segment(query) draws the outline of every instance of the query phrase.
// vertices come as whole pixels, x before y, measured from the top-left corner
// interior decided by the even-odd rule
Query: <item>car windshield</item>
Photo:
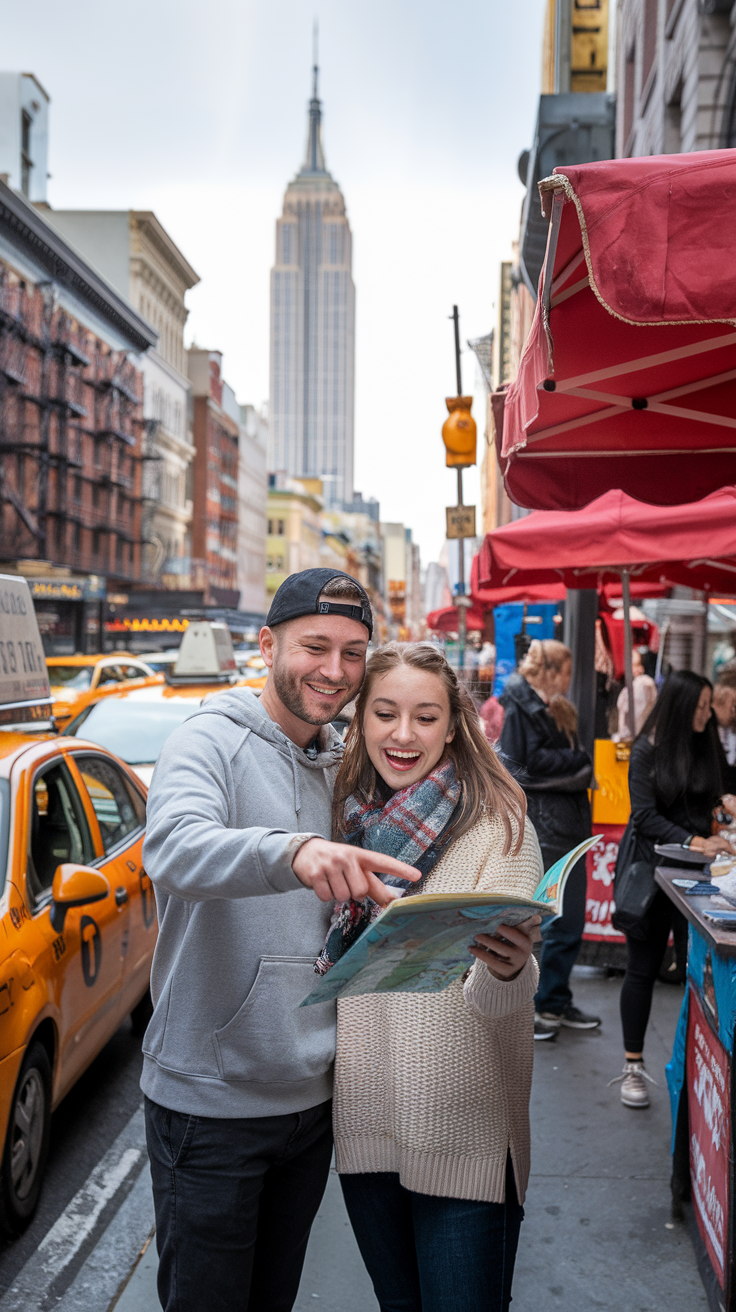
[[[110,750],[132,766],[154,764],[164,743],[172,731],[199,707],[195,700],[162,702],[138,702],[125,698],[107,698],[86,709],[70,723],[65,732],[65,736],[79,736]]]
[[[50,684],[57,686],[61,685],[72,690],[85,690],[90,688],[94,671],[94,666],[79,666],[49,665],[48,669]]]

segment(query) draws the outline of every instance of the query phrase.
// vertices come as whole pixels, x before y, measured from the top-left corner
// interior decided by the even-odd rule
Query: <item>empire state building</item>
[[[321,103],[318,97],[318,69],[315,62],[305,161],[286,190],[282,215],[276,223],[276,261],[271,273],[270,442],[270,468],[298,478],[320,478],[327,506],[353,501],[355,292],[352,277],[352,240],[343,195],[326,168],[321,139]]]

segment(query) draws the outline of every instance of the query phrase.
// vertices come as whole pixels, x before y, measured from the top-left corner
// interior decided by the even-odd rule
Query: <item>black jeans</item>
[[[673,915],[679,914],[663,891],[658,889],[647,913],[647,932],[645,940],[627,936],[628,961],[620,996],[620,1008],[623,1032],[624,1049],[629,1052],[643,1052],[645,1035],[651,1008],[653,989],[662,961],[670,930],[673,926]]]
[[[507,1166],[505,1204],[430,1196],[409,1191],[400,1184],[398,1173],[349,1174],[340,1177],[348,1214],[382,1312],[508,1312],[515,1260],[523,1211],[517,1199],[511,1162]]]
[[[291,1312],[297,1294],[309,1233],[327,1182],[332,1150],[331,1101],[296,1114],[257,1118],[218,1119],[186,1115],[171,1111],[145,1098],[147,1142],[152,1174],[159,1259],[158,1292],[164,1312]]]
[[[563,914],[542,929],[542,945],[540,961],[540,977],[535,1002],[536,1011],[559,1016],[572,1001],[572,992],[569,985],[569,977],[578,955],[584,929],[587,883],[585,858],[581,858],[570,873],[564,892]],[[542,854],[545,873],[558,860],[566,854],[567,849],[557,851],[543,847]]]

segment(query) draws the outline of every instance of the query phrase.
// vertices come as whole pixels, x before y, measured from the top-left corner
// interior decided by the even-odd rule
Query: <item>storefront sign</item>
[[[150,617],[126,618],[115,618],[105,622],[104,628],[107,633],[150,632],[155,633],[184,632],[190,623],[187,619],[178,617],[166,617],[160,618]]]
[[[730,1087],[730,1065],[728,1055],[707,1019],[695,988],[690,983],[686,1054],[686,1073],[688,1097],[690,1170],[693,1203],[698,1226],[706,1249],[719,1283],[723,1287],[728,1259],[727,1242],[727,1223],[729,1203]]]
[[[600,835],[599,841],[586,855],[587,888],[584,939],[625,944],[625,937],[611,924],[611,917],[615,907],[613,892],[613,882],[619,846],[625,827],[624,825],[613,825],[593,824],[591,833]]]
[[[28,581],[34,601],[47,600],[78,601],[104,600],[106,589],[106,579],[95,575],[78,578],[30,578]]]

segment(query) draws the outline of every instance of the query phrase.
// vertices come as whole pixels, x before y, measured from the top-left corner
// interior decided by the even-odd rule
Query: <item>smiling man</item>
[[[374,871],[418,880],[418,871],[388,857],[330,841],[333,781],[343,745],[329,723],[359,691],[373,622],[367,594],[353,579],[332,570],[313,569],[289,577],[275,595],[259,644],[270,673],[260,701],[248,690],[234,689],[209,701],[169,737],[157,762],[149,797],[144,860],[156,892],[160,929],[151,978],[154,1013],[145,1038],[142,1082],[156,1215],[160,1299],[165,1312],[289,1312],[295,1300],[310,1228],[324,1191],[331,1155],[331,1098],[335,1035],[334,1003],[299,1007],[314,982],[314,963],[323,945],[334,901],[370,896],[383,905],[393,897]]]

